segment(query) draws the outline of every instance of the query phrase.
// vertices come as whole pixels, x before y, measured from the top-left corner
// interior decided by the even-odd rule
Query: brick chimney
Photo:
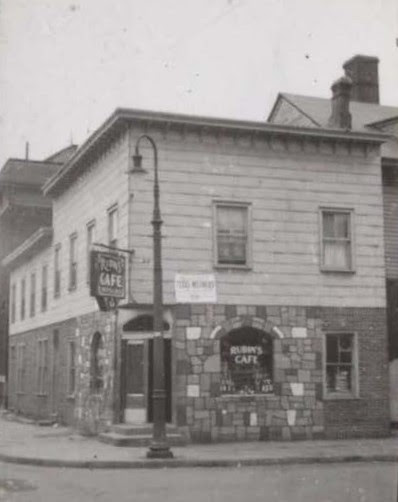
[[[331,101],[332,112],[328,123],[329,127],[334,128],[351,129],[351,115],[349,109],[350,97],[352,85],[351,79],[347,76],[343,76],[333,83],[331,87],[332,91],[332,103]]]
[[[379,61],[377,57],[360,55],[356,55],[344,63],[343,67],[345,71],[345,75],[351,78],[353,85],[351,95],[351,99],[355,101],[379,104],[379,92],[378,69],[378,65]]]

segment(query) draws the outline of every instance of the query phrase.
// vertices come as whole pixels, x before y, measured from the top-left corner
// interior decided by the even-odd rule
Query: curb
[[[94,469],[143,469],[176,468],[191,468],[232,467],[236,468],[256,466],[291,465],[340,463],[357,462],[398,462],[398,454],[377,454],[368,456],[360,455],[347,455],[323,456],[266,458],[248,458],[240,460],[232,459],[204,459],[200,460],[179,458],[171,459],[147,459],[127,461],[109,460],[69,460],[15,456],[4,454],[0,454],[0,461],[16,464],[49,467],[81,468]]]

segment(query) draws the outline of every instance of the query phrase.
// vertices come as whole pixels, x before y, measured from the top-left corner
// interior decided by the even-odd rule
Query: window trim
[[[230,269],[246,271],[252,269],[253,257],[252,259],[253,249],[252,214],[252,206],[251,202],[226,200],[213,200],[212,207],[213,231],[213,268],[223,270]],[[218,239],[217,216],[217,209],[220,207],[238,207],[246,209],[247,215],[247,229],[246,252],[246,264],[226,264],[218,262]]]
[[[86,262],[86,280],[87,284],[90,284],[91,264],[90,259],[90,255],[93,244],[95,242],[96,220],[95,218],[87,222],[86,227],[86,253],[87,257]],[[89,232],[90,228],[92,231],[92,241],[89,245]]]
[[[320,236],[319,234],[320,249],[319,260],[321,272],[330,273],[335,273],[352,274],[356,272],[355,247],[355,212],[353,207],[343,207],[321,206],[319,209],[319,220]],[[350,248],[351,266],[350,268],[335,267],[325,266],[323,256],[324,256],[323,215],[326,212],[349,214]]]
[[[37,340],[37,388],[36,386],[37,391],[36,394],[40,396],[47,396],[49,393],[49,375],[50,365],[49,342],[48,337],[42,337]],[[41,361],[41,356],[40,347],[43,346],[47,348],[43,355],[43,361]],[[45,371],[40,371],[42,368],[47,370]],[[41,362],[44,364],[41,367]]]
[[[26,277],[21,278],[21,287],[20,296],[21,300],[20,309],[20,319],[21,321],[25,320],[26,314]]]
[[[45,264],[42,264],[41,273],[41,299],[40,303],[41,307],[41,311],[42,313],[47,311],[48,307],[48,272],[49,268],[47,263],[43,263]]]
[[[77,290],[77,284],[78,280],[77,275],[77,269],[78,265],[77,258],[77,242],[78,236],[77,232],[73,232],[69,237],[69,283],[68,288],[69,292]],[[73,275],[72,269],[74,268],[74,282],[72,281]],[[73,257],[72,254],[72,248],[73,250]],[[72,241],[73,243],[73,249],[72,246]]]
[[[29,314],[30,318],[31,318],[35,317],[36,313],[36,296],[37,282],[37,278],[36,271],[32,271],[30,275],[30,305]]]
[[[61,270],[61,244],[59,243],[54,246],[54,298],[59,298],[61,295],[61,277],[62,279]]]
[[[115,203],[107,209],[107,235],[108,245],[116,248],[118,244],[119,234],[119,210],[118,203]],[[116,214],[116,237],[115,239],[111,239],[111,216],[112,214]]]
[[[323,394],[324,400],[346,400],[359,399],[360,395],[359,380],[359,356],[358,337],[357,332],[350,330],[329,330],[324,333],[323,340]],[[353,347],[352,362],[351,364],[354,372],[353,381],[353,387],[352,391],[345,393],[340,393],[328,392],[327,387],[327,335],[350,335],[353,339]]]
[[[25,394],[26,390],[26,342],[19,342],[15,345],[16,347],[16,394]]]
[[[76,360],[76,356],[77,344],[75,340],[68,339],[67,344],[68,349],[67,356],[67,398],[71,398],[75,397],[76,387],[76,379],[77,371]],[[71,373],[72,367],[74,372],[74,385],[72,390],[71,388]],[[73,367],[71,364],[71,345],[74,349],[74,361]]]
[[[17,302],[17,284],[18,283],[14,282],[11,284],[10,291],[10,323],[12,324],[16,323]]]

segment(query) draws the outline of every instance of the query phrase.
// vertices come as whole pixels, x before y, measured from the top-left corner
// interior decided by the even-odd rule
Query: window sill
[[[39,392],[35,394],[37,395],[35,396],[40,397],[48,397],[48,393],[46,392]]]
[[[351,400],[358,400],[362,399],[358,396],[353,394],[344,394],[340,395],[336,394],[329,394],[324,396],[324,400],[327,401],[332,401]]]
[[[246,271],[251,271],[252,269],[252,267],[248,265],[243,265],[225,264],[214,264],[214,269],[219,270],[227,270]]]
[[[328,273],[347,274],[355,274],[357,270],[353,269],[343,269],[325,268],[321,267],[320,270],[323,273]]]
[[[222,394],[215,399],[234,399],[238,400],[242,399],[246,400],[263,398],[268,399],[280,399],[278,398],[280,397],[273,393],[256,393],[252,394]]]
[[[71,286],[68,288],[68,292],[71,292],[69,293],[73,292],[77,290],[77,286]]]

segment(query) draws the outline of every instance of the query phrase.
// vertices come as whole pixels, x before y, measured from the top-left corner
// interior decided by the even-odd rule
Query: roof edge
[[[53,230],[52,227],[41,227],[36,231],[16,248],[8,255],[1,262],[4,267],[10,267],[14,265],[23,258],[30,252],[35,252],[44,248],[47,241],[51,239],[53,234]]]
[[[265,122],[236,120],[232,119],[158,112],[134,109],[117,108],[113,114],[97,129],[75,153],[43,186],[43,193],[47,196],[55,193],[58,185],[67,173],[95,147],[102,137],[108,134],[113,127],[120,123],[148,122],[167,125],[174,124],[185,125],[195,127],[218,128],[244,132],[263,133],[273,135],[281,135],[293,137],[301,136],[348,141],[359,141],[380,144],[387,140],[387,136],[382,133],[323,128],[300,127],[288,125],[272,124]]]

